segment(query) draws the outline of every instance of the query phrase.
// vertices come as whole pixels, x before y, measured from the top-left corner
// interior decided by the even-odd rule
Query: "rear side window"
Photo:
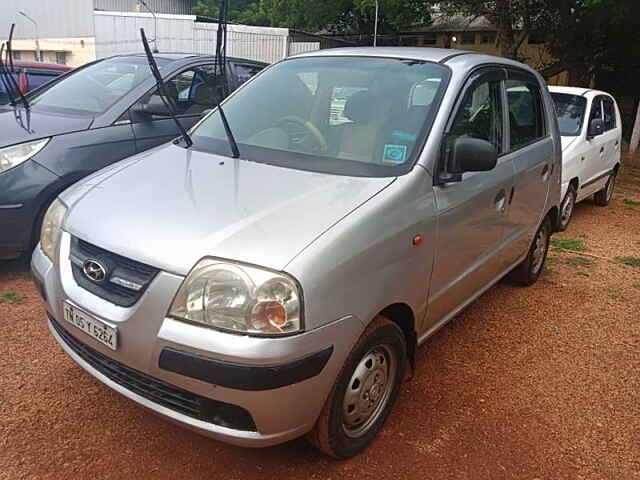
[[[238,80],[238,85],[241,85],[247,81],[261,71],[265,67],[251,64],[235,64],[235,69]]]
[[[604,119],[604,130],[607,131],[616,128],[616,113],[614,104],[613,100],[609,97],[603,97],[602,100]]]
[[[506,87],[509,116],[510,150],[514,150],[518,148],[533,142],[545,136],[545,129],[541,94],[537,85],[519,80],[506,80]]]
[[[502,101],[500,81],[488,81],[480,83],[466,94],[464,101],[456,115],[449,137],[449,141],[464,135],[489,141],[495,146],[498,152],[502,151],[503,126]]]
[[[51,74],[38,73],[34,73],[28,72],[28,84],[30,90],[38,87],[44,84],[57,77],[59,75]]]
[[[597,97],[593,102],[591,111],[589,119],[589,121],[596,119],[603,119],[602,112],[602,105],[601,98]]]

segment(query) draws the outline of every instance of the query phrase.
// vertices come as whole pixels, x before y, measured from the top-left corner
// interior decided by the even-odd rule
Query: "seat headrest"
[[[372,95],[367,91],[360,91],[353,94],[347,101],[345,105],[343,115],[354,122],[360,124],[367,124],[371,119],[373,114],[374,100]]]

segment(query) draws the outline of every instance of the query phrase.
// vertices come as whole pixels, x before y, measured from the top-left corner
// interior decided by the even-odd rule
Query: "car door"
[[[513,167],[511,161],[503,156],[505,115],[502,90],[506,72],[498,68],[480,70],[468,80],[449,124],[445,137],[444,157],[448,155],[450,145],[456,137],[466,135],[487,140],[494,144],[500,155],[496,166],[492,171],[464,173],[459,181],[434,186],[438,221],[436,244],[436,255],[429,294],[429,310],[426,329],[454,315],[502,273],[504,262],[501,256],[501,247],[504,236],[508,197],[513,182]]]
[[[619,161],[620,157],[620,152],[621,130],[617,117],[618,111],[616,104],[612,97],[603,94],[602,99],[602,105],[604,121],[604,131],[602,135],[602,140],[604,145],[603,160],[601,175],[607,177],[609,173]]]
[[[513,187],[509,194],[510,201],[505,242],[505,258],[511,267],[527,253],[533,235],[537,229],[545,213],[545,207],[550,188],[556,148],[548,123],[550,116],[541,91],[541,85],[534,75],[523,70],[508,68],[508,78],[505,83],[505,95],[508,114],[507,141],[508,147],[506,159],[513,164],[515,174]]]
[[[583,164],[583,178],[580,179],[580,186],[578,194],[579,201],[601,189],[607,179],[602,177],[605,163],[605,148],[606,138],[603,133],[590,138],[588,133],[589,125],[593,119],[597,119],[604,120],[602,101],[602,96],[598,95],[593,98],[590,106],[590,110],[586,127],[587,131],[586,138],[587,147]]]
[[[165,89],[172,103],[176,107],[177,117],[186,130],[191,128],[205,113],[214,108],[222,98],[220,85],[218,81],[220,75],[215,75],[215,64],[204,64],[187,68],[165,81]],[[180,134],[173,119],[167,115],[156,115],[143,112],[144,106],[150,103],[154,96],[158,98],[157,88],[148,92],[135,104],[129,110],[128,114],[132,124],[136,142],[136,150],[140,152],[174,139]]]

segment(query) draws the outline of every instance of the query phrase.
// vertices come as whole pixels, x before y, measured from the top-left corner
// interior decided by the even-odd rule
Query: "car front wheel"
[[[605,187],[601,190],[595,193],[594,197],[594,201],[597,206],[601,206],[603,207],[608,205],[613,195],[617,175],[617,171],[613,171],[610,176]]]
[[[366,329],[350,353],[336,381],[313,430],[309,435],[309,440],[324,453],[336,458],[349,458],[359,453],[371,444],[386,420],[396,400],[405,371],[407,362],[406,341],[402,330],[394,323],[382,316],[377,316]]]
[[[567,191],[563,201],[560,207],[560,212],[558,224],[558,230],[563,231],[567,229],[569,224],[571,220],[574,209],[577,195],[575,187],[572,185],[570,185]]]

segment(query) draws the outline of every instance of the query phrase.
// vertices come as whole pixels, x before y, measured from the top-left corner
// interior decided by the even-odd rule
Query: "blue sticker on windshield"
[[[383,154],[383,163],[395,165],[401,164],[405,162],[407,153],[407,146],[403,145],[385,144]]]

